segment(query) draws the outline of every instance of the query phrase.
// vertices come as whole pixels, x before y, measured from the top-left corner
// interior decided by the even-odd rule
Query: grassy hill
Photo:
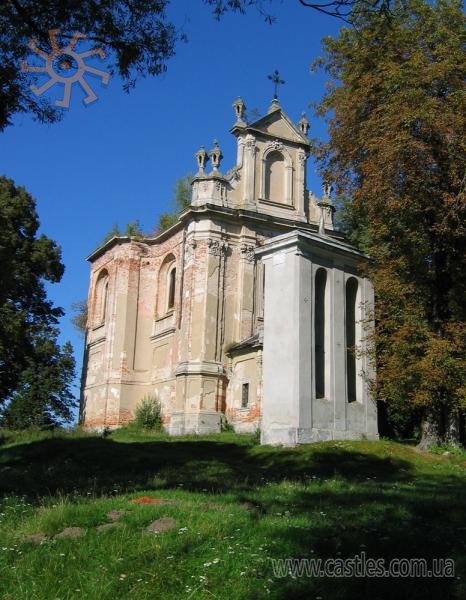
[[[184,598],[253,599],[258,598],[315,599],[466,599],[466,541],[466,455],[421,455],[412,446],[388,442],[331,442],[286,449],[257,446],[254,438],[226,433],[213,436],[169,438],[161,434],[146,434],[126,429],[104,437],[79,433],[45,433],[3,434],[0,441],[0,599],[173,599]],[[347,558],[362,554],[375,559],[410,558],[454,558],[455,577],[431,578],[341,578],[296,576],[274,577],[271,558]],[[161,518],[173,527],[161,533],[147,532],[146,527]]]

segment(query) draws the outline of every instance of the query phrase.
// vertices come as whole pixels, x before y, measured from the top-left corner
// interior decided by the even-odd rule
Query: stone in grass
[[[110,510],[106,515],[107,519],[113,522],[118,520],[128,512],[125,510]]]
[[[56,539],[75,538],[82,537],[85,533],[85,529],[80,527],[70,527],[66,528],[61,532],[55,536]]]
[[[176,520],[170,517],[163,517],[154,521],[146,527],[145,531],[149,533],[162,533],[171,529],[176,528],[177,524]]]
[[[99,533],[114,529],[120,528],[123,526],[122,523],[116,522],[110,522],[112,523],[107,523],[97,526],[96,529]]]
[[[24,540],[27,543],[39,544],[47,539],[47,536],[43,533],[34,533],[36,534],[31,534],[25,537]]]

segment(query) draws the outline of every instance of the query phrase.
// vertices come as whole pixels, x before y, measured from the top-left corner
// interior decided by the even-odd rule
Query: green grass
[[[252,436],[238,436],[228,432],[212,436],[175,438],[128,429],[117,431],[105,438],[83,433],[4,432],[0,437],[0,599],[171,599],[186,598],[253,599],[258,598],[309,599],[465,599],[466,523],[465,515],[466,461],[465,453],[420,455],[412,446],[389,442],[333,442],[283,449],[257,446]],[[364,551],[371,558],[423,557],[429,560],[448,556],[456,561],[456,577],[436,579],[318,578],[274,578],[270,558],[351,557]],[[164,515],[177,519],[177,528],[158,535],[143,532],[148,523]],[[121,528],[98,534],[96,527],[107,521],[106,513],[113,509],[126,509]],[[53,536],[71,525],[87,529],[84,538],[55,540]],[[171,500],[166,504],[144,505],[131,503],[131,499],[142,496]],[[26,542],[27,535],[40,532],[49,536],[39,545]]]

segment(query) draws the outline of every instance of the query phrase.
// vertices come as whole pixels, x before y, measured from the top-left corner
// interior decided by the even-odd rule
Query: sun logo
[[[55,105],[69,108],[72,84],[78,83],[87,94],[83,101],[85,104],[89,104],[98,98],[85,79],[85,73],[91,73],[101,78],[102,83],[107,85],[110,78],[109,73],[85,64],[84,59],[93,55],[98,55],[102,60],[107,56],[102,48],[94,49],[80,53],[74,52],[74,47],[79,40],[87,39],[87,36],[79,32],[74,33],[67,47],[59,48],[56,37],[60,32],[59,28],[48,31],[52,52],[48,54],[38,48],[36,39],[30,39],[28,47],[45,61],[45,66],[31,66],[24,60],[21,64],[21,72],[48,73],[50,79],[41,86],[31,85],[30,88],[35,95],[39,96],[57,83],[64,85],[64,92],[62,100],[55,101]]]

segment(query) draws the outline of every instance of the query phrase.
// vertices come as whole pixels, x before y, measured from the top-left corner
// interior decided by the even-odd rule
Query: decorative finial
[[[332,190],[332,184],[328,182],[324,182],[323,185],[323,196],[322,200],[327,203],[331,204],[331,198],[330,198]]]
[[[332,203],[331,199],[332,185],[328,182],[324,182],[323,187],[323,196],[321,201],[317,203],[320,209],[319,228],[319,235],[326,235],[326,224],[333,230],[333,213],[335,212],[335,208]]]
[[[272,81],[274,85],[274,94],[273,99],[276,100],[278,99],[278,85],[283,84],[285,84],[285,81],[280,78],[280,75],[278,70],[276,69],[273,73],[272,75],[268,75],[268,79]]]
[[[233,107],[235,111],[236,117],[236,124],[242,125],[246,124],[243,118],[246,108],[246,106],[244,102],[241,97],[238,97],[233,104]]]
[[[217,172],[220,165],[221,159],[222,161],[223,155],[221,149],[219,148],[218,141],[214,139],[214,145],[213,149],[209,152],[209,154],[213,169],[214,172]]]
[[[306,113],[302,112],[301,118],[298,123],[301,132],[306,136],[307,136],[309,130],[310,124],[308,120],[307,121]]]
[[[206,164],[210,158],[205,150],[204,146],[201,146],[199,150],[196,152],[195,157],[197,161],[198,165],[198,173],[200,174],[204,174]]]

